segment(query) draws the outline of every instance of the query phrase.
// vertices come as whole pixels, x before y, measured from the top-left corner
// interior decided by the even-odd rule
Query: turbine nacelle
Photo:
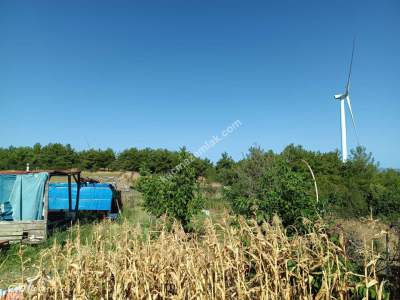
[[[337,100],[345,100],[348,95],[348,93],[344,93],[346,94],[340,94],[334,95],[334,99]]]

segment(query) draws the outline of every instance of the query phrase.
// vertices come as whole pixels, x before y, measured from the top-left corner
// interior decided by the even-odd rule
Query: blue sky
[[[399,151],[400,147],[400,1],[394,1],[172,1],[4,1],[0,2],[0,146],[44,144],[51,142],[69,143],[77,149],[110,147],[119,150],[129,147],[157,147],[176,149],[184,144],[193,152],[238,119],[242,125],[204,155],[215,161],[224,150],[239,160],[253,143],[278,152],[290,143],[301,144],[307,149],[329,151],[340,147],[340,126],[339,103],[333,100],[333,95],[344,90],[353,36],[357,35],[351,95],[353,108],[361,142],[384,167],[400,167]],[[350,148],[356,145],[355,135],[348,121]]]

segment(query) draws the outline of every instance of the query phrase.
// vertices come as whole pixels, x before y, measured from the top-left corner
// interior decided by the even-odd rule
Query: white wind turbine
[[[346,163],[347,157],[347,147],[346,126],[345,100],[346,101],[351,116],[352,122],[356,135],[358,144],[358,137],[355,123],[350,100],[350,83],[352,68],[353,59],[355,46],[355,40],[353,40],[353,45],[348,77],[346,86],[344,94],[338,94],[334,96],[335,100],[341,101],[340,102],[341,124],[341,135],[342,157],[342,161]]]

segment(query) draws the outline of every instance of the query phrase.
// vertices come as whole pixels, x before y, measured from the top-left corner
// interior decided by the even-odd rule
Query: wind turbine
[[[342,161],[346,163],[347,157],[347,151],[346,120],[345,103],[346,101],[351,117],[353,126],[357,139],[358,144],[358,137],[354,117],[351,106],[350,97],[350,82],[352,70],[352,66],[354,54],[355,46],[355,38],[353,41],[353,45],[351,59],[348,76],[347,82],[345,88],[345,93],[341,94],[334,95],[335,100],[341,101],[340,102],[341,127],[341,135],[342,157]]]

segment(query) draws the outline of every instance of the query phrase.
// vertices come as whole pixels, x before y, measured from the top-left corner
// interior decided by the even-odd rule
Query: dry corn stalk
[[[187,235],[177,223],[170,232],[163,228],[158,231],[144,235],[140,228],[134,228],[128,221],[116,226],[106,222],[97,225],[93,240],[87,243],[80,241],[79,233],[76,239],[70,240],[62,247],[56,242],[52,248],[43,253],[43,263],[38,268],[38,275],[27,292],[27,296],[38,299],[222,299],[346,299],[355,295],[360,287],[365,287],[370,290],[374,288],[378,293],[378,299],[383,297],[383,285],[378,279],[374,270],[376,258],[373,254],[366,256],[365,274],[355,274],[349,270],[345,246],[342,239],[335,243],[330,240],[324,227],[318,223],[311,225],[308,233],[289,237],[278,220],[260,225],[241,219],[238,226],[213,224],[208,219],[205,224],[205,232],[202,236]]]

